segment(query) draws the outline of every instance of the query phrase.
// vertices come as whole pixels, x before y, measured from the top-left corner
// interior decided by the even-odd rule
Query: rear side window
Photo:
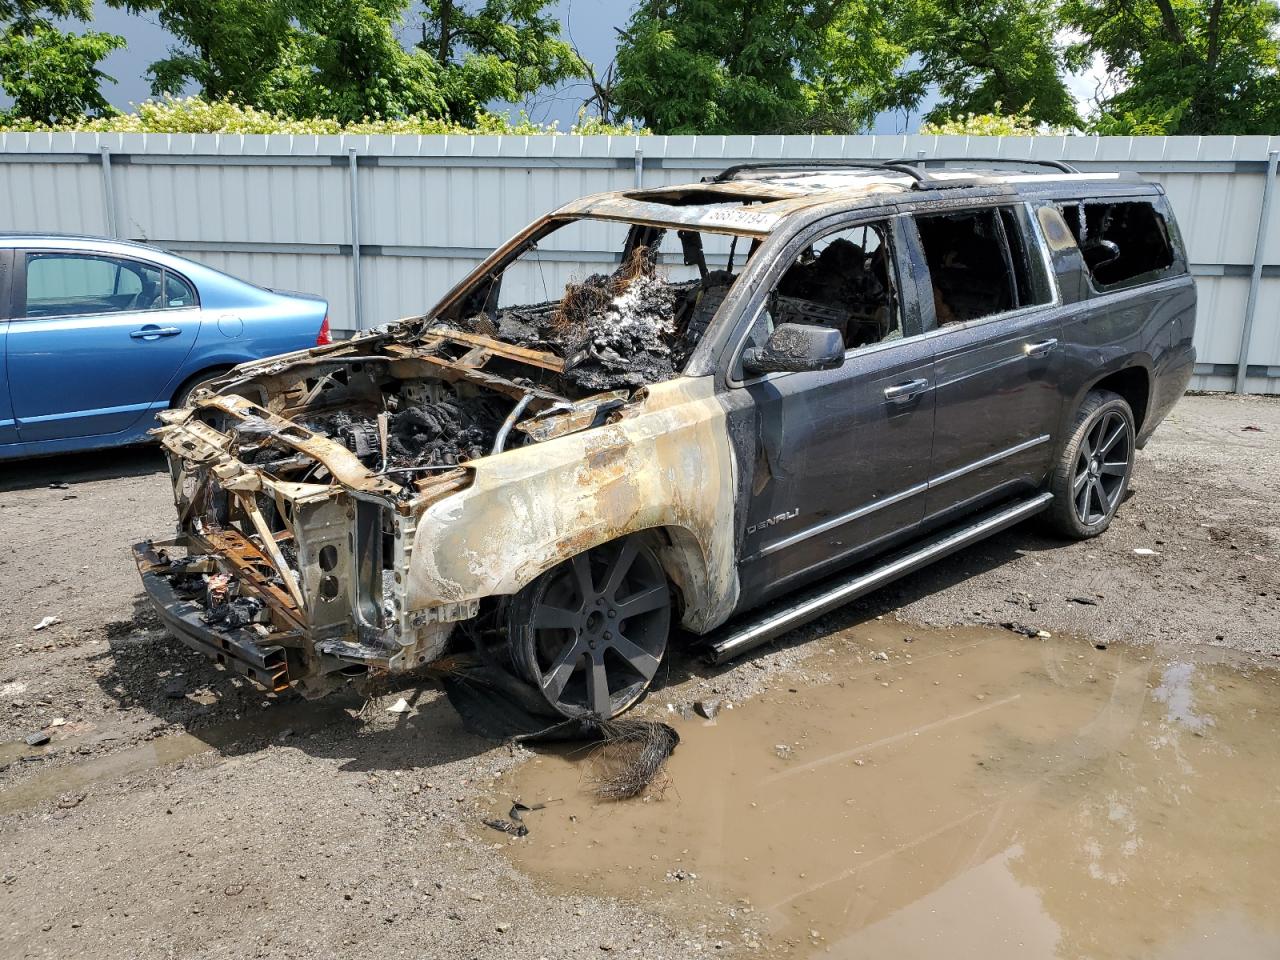
[[[38,254],[29,254],[26,261],[24,317],[32,318],[89,315],[157,309],[163,306],[161,269],[130,260],[72,254]]]
[[[196,298],[194,290],[189,283],[182,278],[166,270],[165,277],[165,297],[163,306],[171,308],[195,306]]]
[[[939,326],[978,319],[1020,308],[1051,302],[1052,294],[1039,257],[1035,256],[1035,241],[1029,240],[1022,218],[1014,207],[993,207],[917,217],[916,222],[932,285],[935,312]]]
[[[1120,288],[1160,280],[1169,273],[1175,262],[1168,224],[1151,203],[1142,201],[1082,202],[1061,205],[1062,215],[1080,247],[1096,288],[1103,290]]]

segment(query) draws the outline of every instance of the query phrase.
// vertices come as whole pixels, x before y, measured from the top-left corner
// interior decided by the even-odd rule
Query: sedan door
[[[780,373],[744,381],[739,388],[750,394],[757,453],[741,548],[740,574],[743,596],[759,601],[882,548],[910,533],[922,519],[934,424],[931,346],[922,335],[914,288],[900,282],[913,271],[899,269],[897,219],[863,222],[821,235],[800,253],[762,308],[769,329],[796,316],[843,329],[847,349],[842,367],[827,371]]]
[[[0,248],[0,445],[15,443],[18,438],[11,404],[6,361],[6,348],[10,299],[8,282],[12,272],[13,250]]]
[[[77,251],[19,251],[13,273],[13,314],[8,333],[8,370],[12,402],[20,437],[23,442],[106,435],[126,431],[154,410],[166,407],[183,363],[195,343],[201,320],[195,293],[189,282],[151,262]]]

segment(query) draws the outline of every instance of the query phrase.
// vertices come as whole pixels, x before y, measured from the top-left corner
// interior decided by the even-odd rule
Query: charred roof
[[[829,206],[833,211],[851,206],[934,201],[962,194],[1008,196],[1050,195],[1072,197],[1140,188],[1160,189],[1132,173],[1081,173],[1059,161],[961,160],[932,161],[956,166],[930,167],[923,162],[893,161],[774,161],[737,165],[701,182],[590,195],[560,208],[554,216],[588,217],[750,236],[767,236],[788,216]],[[1030,165],[1034,170],[999,168],[999,163]]]

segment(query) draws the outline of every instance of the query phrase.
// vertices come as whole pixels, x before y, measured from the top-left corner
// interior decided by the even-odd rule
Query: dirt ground
[[[159,454],[144,449],[0,466],[0,905],[0,957],[128,956],[586,957],[618,953],[655,958],[744,953],[759,940],[732,905],[706,908],[692,922],[612,897],[558,894],[515,869],[477,824],[487,793],[525,754],[469,736],[437,691],[406,688],[371,701],[332,699],[313,704],[263,694],[167,637],[142,601],[128,545],[172,528],[172,505]],[[737,701],[804,676],[805,658],[835,642],[870,643],[864,624],[878,616],[908,637],[914,625],[1020,624],[1098,642],[1214,644],[1280,658],[1280,401],[1188,396],[1139,455],[1130,497],[1105,537],[1069,545],[1017,527],[789,636],[773,648],[718,670],[675,656],[667,681],[640,710],[653,715],[709,694]],[[28,748],[22,738],[44,730],[53,740],[47,747]],[[412,702],[408,714],[385,709],[401,694]],[[60,622],[33,630],[47,616]]]

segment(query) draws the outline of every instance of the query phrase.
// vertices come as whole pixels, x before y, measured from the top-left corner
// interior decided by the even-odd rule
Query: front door
[[[111,434],[126,430],[154,408],[167,405],[167,393],[195,341],[199,326],[199,310],[193,306],[172,307],[164,289],[164,273],[160,267],[131,259],[65,252],[19,252],[14,272],[14,309],[7,336],[7,364],[10,392],[20,438],[24,442]]]
[[[749,393],[756,436],[751,493],[740,544],[742,592],[748,604],[768,598],[877,548],[914,527],[923,517],[933,429],[932,354],[921,332],[918,302],[911,287],[905,300],[898,260],[898,221],[892,218],[826,229],[805,245],[763,304],[754,337],[763,338],[780,322],[810,322],[838,327],[846,339],[844,365],[830,371],[779,373],[744,381],[739,388]]]
[[[1062,405],[1062,313],[1039,235],[1025,205],[1017,204],[918,216],[914,220],[927,270],[923,280],[932,302],[936,408],[932,466],[926,503],[927,518],[931,523],[1041,484],[1048,472]]]

